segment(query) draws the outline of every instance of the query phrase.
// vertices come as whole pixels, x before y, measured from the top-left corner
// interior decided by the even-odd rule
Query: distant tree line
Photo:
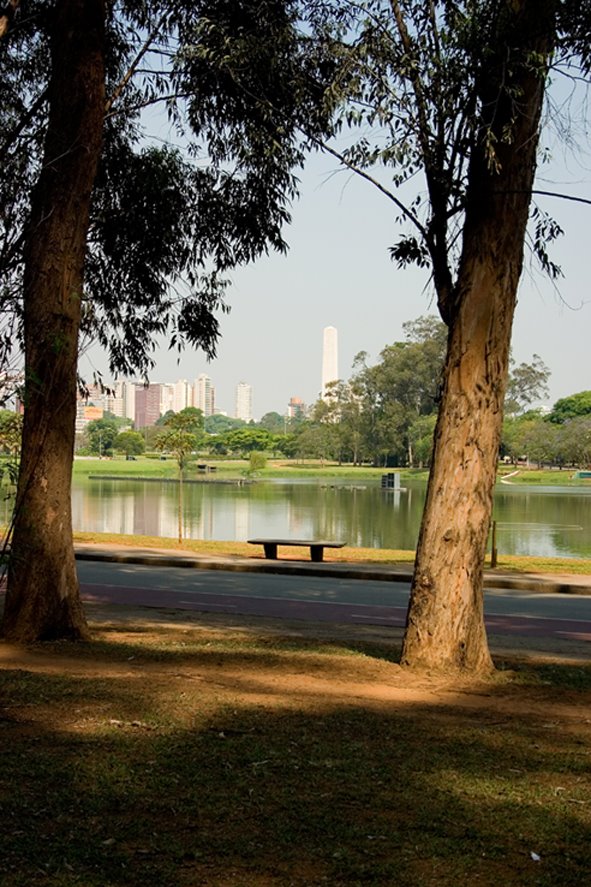
[[[591,391],[583,391],[557,401],[549,414],[544,415],[537,411],[528,411],[518,415],[506,417],[503,425],[502,454],[508,461],[517,462],[524,459],[540,467],[544,465],[552,465],[560,467],[587,467],[591,465]]]

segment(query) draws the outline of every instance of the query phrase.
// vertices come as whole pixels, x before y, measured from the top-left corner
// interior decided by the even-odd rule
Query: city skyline
[[[246,422],[257,421],[263,416],[253,416],[253,388],[247,383],[241,382],[236,386],[234,410],[230,413],[215,408],[215,387],[210,377],[201,373],[192,384],[185,379],[175,381],[155,382],[146,385],[135,380],[120,380],[114,383],[107,383],[104,388],[94,385],[88,386],[86,395],[78,394],[76,431],[81,433],[89,422],[102,417],[106,411],[120,418],[129,418],[138,428],[152,425],[169,411],[178,412],[187,407],[196,407],[202,411],[205,418],[220,413]],[[302,417],[306,414],[306,405],[300,397],[293,395],[286,404],[273,411],[287,418]]]
[[[311,159],[301,175],[302,197],[292,207],[293,223],[283,231],[291,249],[286,255],[272,254],[233,272],[227,298],[231,313],[220,316],[220,338],[215,359],[209,362],[203,353],[188,349],[178,357],[164,339],[156,343],[156,365],[150,379],[193,378],[205,371],[215,382],[217,408],[231,415],[236,383],[243,378],[248,380],[256,395],[255,417],[271,411],[282,412],[293,395],[313,404],[320,395],[321,329],[333,324],[339,332],[340,378],[349,379],[356,354],[366,351],[369,365],[378,362],[381,350],[404,337],[402,324],[424,315],[438,315],[427,271],[415,268],[400,270],[391,262],[388,249],[401,235],[389,203],[375,188],[335,168],[335,162],[320,155]],[[516,363],[530,362],[537,353],[551,371],[550,392],[544,403],[550,406],[560,398],[591,387],[591,372],[588,359],[588,332],[591,327],[591,308],[586,261],[586,239],[591,209],[581,204],[540,197],[538,202],[562,224],[566,235],[550,245],[552,260],[563,266],[565,277],[556,282],[537,272],[530,254],[526,255],[514,325],[512,352]],[[587,171],[558,149],[553,162],[540,168],[540,188],[591,197]],[[95,347],[81,363],[81,373],[89,378],[96,367],[108,377],[107,360]],[[549,137],[543,144],[556,149]]]

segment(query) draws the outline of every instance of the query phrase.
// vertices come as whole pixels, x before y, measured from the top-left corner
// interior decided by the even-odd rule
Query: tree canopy
[[[288,1],[156,0],[147,3],[97,0],[32,0],[23,7],[15,0],[0,28],[3,98],[0,108],[0,186],[4,198],[0,224],[0,362],[7,362],[16,344],[23,348],[25,368],[25,418],[2,632],[15,640],[85,636],[87,630],[78,590],[72,538],[70,493],[76,405],[77,360],[82,339],[95,339],[107,349],[112,373],[148,375],[158,334],[168,333],[172,348],[188,344],[214,356],[228,271],[271,249],[285,250],[281,228],[289,219],[289,204],[296,192],[295,166],[303,159],[301,129],[321,131],[327,114],[321,101],[323,48],[312,49],[296,28],[296,5]],[[165,141],[162,122],[150,110],[160,106],[167,116]]]
[[[555,403],[549,416],[549,420],[554,423],[561,424],[570,419],[591,414],[591,391],[582,391],[564,398],[560,399]]]
[[[119,452],[123,452],[127,457],[141,455],[145,450],[145,441],[143,435],[136,431],[128,430],[119,433],[114,442],[114,449]]]
[[[100,160],[91,202],[83,298],[82,335],[106,346],[114,374],[149,373],[157,335],[168,331],[172,345],[200,347],[213,356],[220,327],[216,314],[225,309],[225,271],[270,249],[286,250],[281,227],[289,220],[289,204],[297,191],[293,168],[303,159],[301,125],[312,131],[321,124],[321,109],[304,90],[295,93],[289,84],[305,75],[318,84],[319,59],[297,32],[295,3],[286,2],[165,2],[154,0],[148,3],[115,2],[105,15],[105,109]],[[3,42],[0,64],[4,93],[0,109],[0,185],[3,195],[0,310],[4,319],[5,349],[12,345],[21,314],[23,254],[33,191],[40,170],[51,106],[49,45],[58,15],[73,15],[64,0],[47,3],[31,0],[17,13]],[[240,86],[231,71],[216,66],[220,52],[242,62]],[[256,97],[265,95],[265,107]]]
[[[90,452],[100,456],[112,456],[115,442],[119,434],[119,426],[116,420],[103,418],[89,422],[85,430],[85,435],[87,439]]]

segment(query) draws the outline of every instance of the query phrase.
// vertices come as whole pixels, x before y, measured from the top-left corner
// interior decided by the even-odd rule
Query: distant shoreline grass
[[[257,479],[304,478],[321,480],[330,479],[380,481],[381,475],[398,470],[403,481],[427,482],[429,472],[425,469],[387,468],[383,467],[343,465],[309,460],[304,462],[281,459],[269,459],[266,467],[257,472]],[[178,474],[178,466],[171,456],[164,459],[142,456],[128,462],[124,456],[116,456],[111,459],[85,458],[77,457],[74,462],[74,478],[84,478],[91,474],[122,475],[133,477],[175,478]],[[576,478],[574,469],[533,469],[522,466],[500,465],[497,481],[512,485],[565,486],[582,489],[591,487],[591,480]],[[188,465],[185,477],[206,480],[243,477],[250,464],[244,459],[213,459],[200,456]],[[198,463],[215,467],[215,474],[200,473],[197,468]]]

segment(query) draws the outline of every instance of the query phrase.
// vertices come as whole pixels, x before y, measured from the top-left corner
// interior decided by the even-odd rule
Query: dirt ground
[[[164,610],[90,605],[88,609],[94,645],[45,644],[22,648],[0,642],[0,668],[38,695],[24,705],[14,689],[0,707],[0,724],[12,746],[37,755],[52,745],[88,749],[74,758],[86,785],[98,786],[88,814],[77,811],[78,797],[70,795],[57,815],[18,772],[29,807],[14,803],[4,860],[0,860],[0,883],[13,887],[37,883],[18,874],[30,847],[15,849],[33,809],[39,829],[50,832],[62,855],[38,883],[95,887],[157,883],[167,887],[308,887],[312,885],[412,885],[418,887],[586,884],[591,712],[588,644],[491,637],[497,672],[489,681],[409,671],[395,664],[403,631],[381,627],[319,624]],[[574,678],[558,686],[551,681],[514,678],[531,663],[560,668],[571,663]],[[156,770],[174,786],[174,807],[152,775]],[[550,842],[543,879],[530,870]],[[71,835],[77,827],[82,835],[78,858],[69,857]],[[150,765],[150,793],[144,775],[136,786],[134,772],[144,774]],[[42,873],[45,865],[41,843],[35,870]],[[294,797],[305,806],[308,819],[299,816]],[[127,758],[124,771],[119,745],[125,741]],[[183,852],[166,854],[178,839]],[[93,840],[98,848],[86,857],[86,845]],[[508,817],[516,817],[520,825],[506,829]],[[318,841],[319,828],[332,840]],[[139,826],[137,810],[148,810]],[[49,767],[48,792],[54,790]],[[294,848],[294,834],[303,844]]]
[[[97,677],[124,677],[141,672],[153,685],[166,685],[172,675],[187,682],[202,680],[237,699],[254,704],[303,709],[362,704],[385,709],[405,703],[441,704],[447,695],[454,706],[472,710],[484,709],[489,717],[491,709],[510,715],[538,714],[549,709],[545,691],[539,704],[532,688],[504,687],[502,694],[489,694],[490,681],[421,672],[413,673],[392,663],[402,639],[402,629],[288,621],[277,619],[179,611],[102,605],[88,607],[89,622],[94,636],[123,646],[135,644],[140,634],[144,646],[168,641],[181,644],[173,670],[167,663],[135,661],[133,655],[122,661],[107,657],[99,659],[70,654],[68,644],[50,644],[24,648],[0,642],[0,668],[20,669],[49,674],[65,673]],[[261,637],[328,642],[347,647],[372,645],[390,652],[387,659],[373,656],[352,660],[348,657],[331,657],[330,669],[293,669],[293,663],[288,657],[284,663],[250,660],[246,663],[219,656],[197,664],[190,655],[184,663],[182,656],[183,636],[207,635],[214,641],[229,633],[236,638]],[[502,669],[530,663],[589,665],[589,643],[499,635],[488,638],[496,665]],[[591,737],[591,705],[587,710],[588,718],[580,718],[567,694],[561,694],[561,701],[553,705],[553,715],[576,720]],[[66,710],[56,712],[63,725],[71,713]],[[590,705],[591,699],[577,699],[576,707]]]

